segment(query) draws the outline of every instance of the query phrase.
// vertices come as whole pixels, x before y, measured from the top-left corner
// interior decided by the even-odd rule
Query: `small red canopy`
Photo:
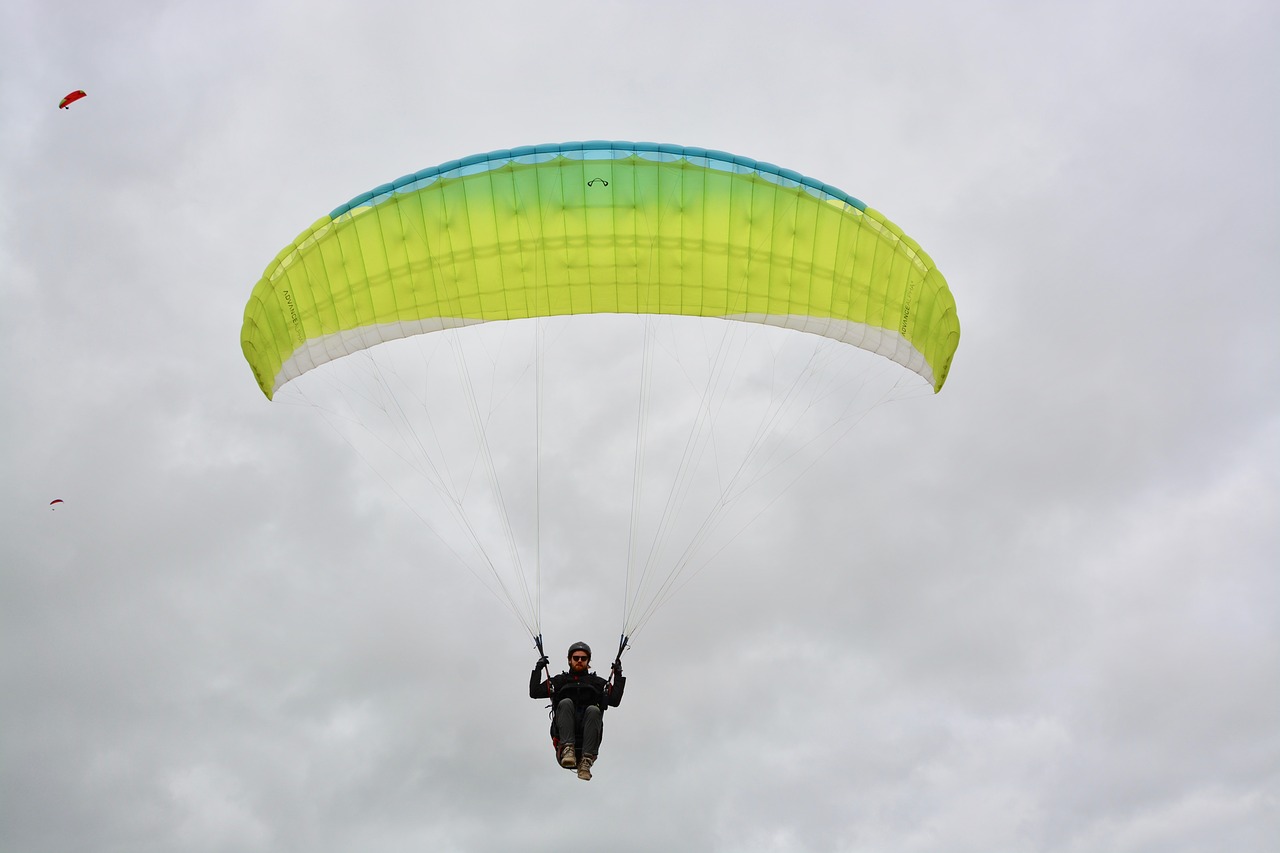
[[[82,98],[86,97],[86,93],[82,90],[75,90],[64,97],[59,104],[59,109],[66,109],[72,103]]]

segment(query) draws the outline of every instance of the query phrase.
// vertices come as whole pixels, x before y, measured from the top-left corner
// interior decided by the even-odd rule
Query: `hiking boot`
[[[564,768],[572,769],[578,765],[573,744],[567,744],[563,746],[560,757],[560,765]]]
[[[589,781],[592,777],[591,768],[595,760],[595,756],[587,755],[583,755],[577,766],[577,774],[578,778],[585,781]]]

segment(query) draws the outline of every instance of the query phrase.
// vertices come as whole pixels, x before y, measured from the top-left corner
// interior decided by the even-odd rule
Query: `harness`
[[[543,665],[549,696],[548,712],[550,735],[554,754],[558,763],[560,755],[560,742],[555,721],[555,687],[548,663]],[[629,638],[625,634],[620,637],[619,647],[608,678],[601,694],[601,711],[613,684],[615,676],[620,669],[620,660],[624,651],[629,648]],[[584,710],[580,710],[575,702],[575,743],[580,744],[584,741]],[[546,659],[541,633],[535,637],[535,645],[541,658]]]

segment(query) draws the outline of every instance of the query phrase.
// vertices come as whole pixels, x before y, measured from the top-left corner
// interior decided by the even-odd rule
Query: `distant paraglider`
[[[60,109],[67,109],[71,103],[72,103],[86,97],[86,92],[82,90],[75,90],[67,95],[60,101],[59,106]]]
[[[57,506],[65,502],[61,499],[54,499],[49,504],[51,509],[56,510]]]

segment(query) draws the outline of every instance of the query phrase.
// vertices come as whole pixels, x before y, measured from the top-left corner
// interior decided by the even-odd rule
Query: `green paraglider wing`
[[[954,299],[928,255],[881,214],[835,188],[793,172],[722,152],[649,143],[589,142],[519,148],[470,157],[410,175],[351,200],[314,224],[273,260],[252,292],[244,317],[241,348],[268,399],[286,382],[321,364],[391,339],[489,321],[589,313],[660,313],[758,322],[814,333],[879,353],[922,375],[937,392],[944,385],[960,337]]]

